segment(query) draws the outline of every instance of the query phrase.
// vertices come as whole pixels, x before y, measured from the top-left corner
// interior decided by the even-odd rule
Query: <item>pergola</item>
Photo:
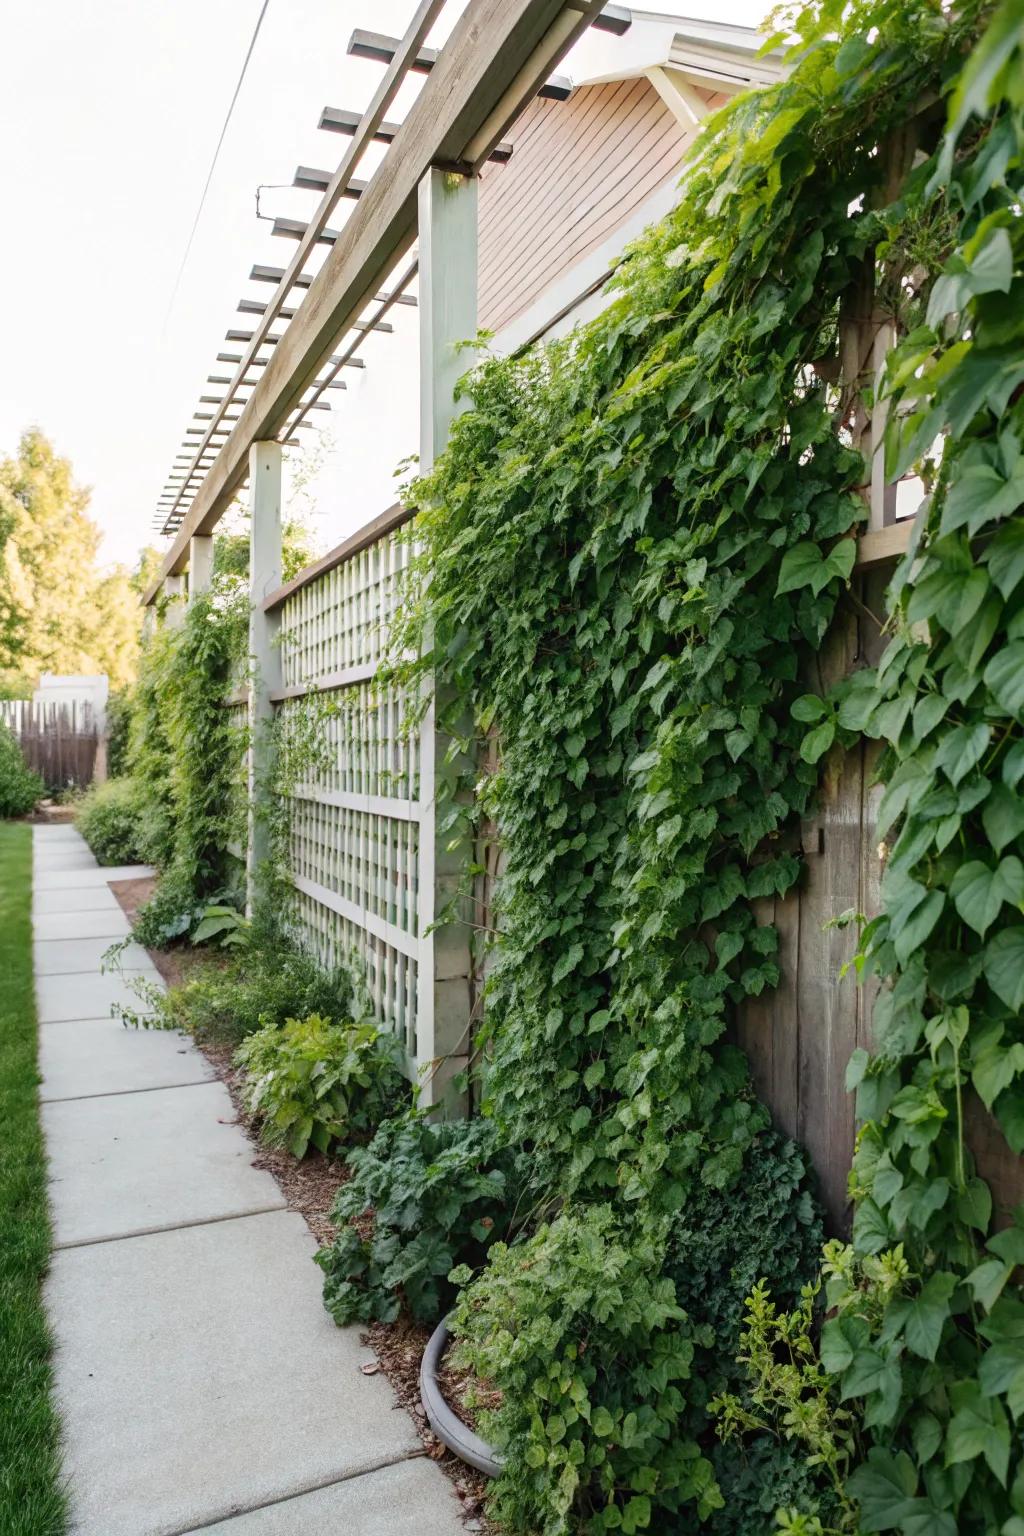
[[[355,31],[349,51],[386,66],[372,100],[362,113],[325,108],[320,125],[350,138],[336,171],[299,166],[293,184],[322,193],[310,222],[276,218],[273,233],[296,240],[295,254],[285,268],[254,265],[249,276],[274,287],[266,303],[243,298],[238,307],[253,327],[226,332],[238,350],[216,354],[232,371],[207,376],[219,392],[204,395],[157,506],[157,526],[174,540],[144,603],[178,590],[186,567],[193,592],[209,581],[212,533],[252,471],[261,445],[294,444],[313,411],[329,410],[328,392],[344,388],[342,369],[364,365],[359,353],[369,335],[392,330],[386,317],[395,305],[417,303],[408,288],[419,275],[422,464],[428,463],[443,444],[453,407],[452,388],[467,361],[452,346],[476,332],[476,175],[487,159],[507,159],[511,151],[503,136],[535,94],[564,99],[570,83],[552,72],[589,25],[620,34],[630,26],[630,12],[595,0],[471,0],[442,50],[429,49],[424,41],[444,9],[445,0],[421,0],[402,39]],[[426,83],[402,123],[386,118],[404,81],[413,72],[426,75]],[[368,180],[356,176],[364,153],[373,142],[387,145],[384,159]],[[319,272],[304,270],[316,246],[328,248]],[[352,207],[337,230],[328,223],[344,199]]]

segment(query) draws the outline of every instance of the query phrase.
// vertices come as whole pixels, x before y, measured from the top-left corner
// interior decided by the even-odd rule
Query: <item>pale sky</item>
[[[92,487],[92,515],[104,531],[104,559],[133,561],[138,547],[157,540],[150,526],[159,492],[202,393],[219,393],[206,376],[231,370],[214,362],[228,328],[248,326],[235,309],[240,297],[270,298],[272,287],[247,280],[252,263],[285,266],[295,249],[256,220],[256,184],[290,183],[298,163],[334,170],[349,140],[316,129],[322,106],[362,109],[380,80],[381,66],[345,54],[353,27],[401,34],[414,8],[414,0],[271,0],[176,298],[168,309],[192,218],[262,0],[47,0],[43,5],[0,0],[0,195],[0,286],[7,296],[0,361],[0,455],[13,452],[23,427],[37,423],[72,461],[78,480]],[[396,334],[368,340],[365,370],[344,369],[348,391],[333,392],[334,408],[310,493],[317,544],[326,549],[393,502],[395,462],[416,447],[416,311],[402,308],[391,312]],[[685,0],[679,5],[648,3],[646,9],[756,25],[765,8],[761,0]],[[261,192],[261,212],[311,217],[319,196],[286,187]],[[561,70],[578,78],[593,68],[594,47],[613,48],[615,39],[592,35]],[[443,41],[463,3],[454,1],[434,42]],[[414,79],[390,116],[402,116],[420,83]]]

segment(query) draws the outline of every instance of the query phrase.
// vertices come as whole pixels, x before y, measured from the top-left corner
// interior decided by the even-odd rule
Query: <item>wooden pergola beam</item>
[[[539,86],[602,9],[598,0],[492,0],[470,0],[396,136],[392,146],[327,255],[296,316],[277,345],[230,436],[194,498],[144,602],[153,603],[164,578],[187,567],[190,537],[212,533],[248,474],[249,449],[255,443],[275,438],[333,351],[337,338],[350,328],[397,261],[410,249],[416,234],[419,183],[434,165],[464,164],[478,169],[536,93]]]

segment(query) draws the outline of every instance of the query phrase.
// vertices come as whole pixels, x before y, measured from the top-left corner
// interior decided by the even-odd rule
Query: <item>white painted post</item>
[[[185,598],[184,579],[183,575],[170,575],[164,578],[163,587],[163,594],[168,603],[165,609],[165,620],[170,627],[177,628],[181,625],[184,615],[184,602]]]
[[[259,888],[261,873],[271,851],[268,818],[273,748],[271,729],[274,711],[270,695],[281,687],[281,655],[276,640],[279,628],[279,613],[264,613],[262,601],[282,583],[281,445],[273,440],[254,443],[249,455],[250,557],[250,602],[248,712],[249,737],[248,772],[247,914],[251,916]]]
[[[189,555],[189,603],[191,604],[199,594],[208,590],[211,584],[213,567],[213,537],[208,535],[193,535],[190,540]]]
[[[418,990],[417,995],[417,1065],[424,1107],[445,1103],[451,1109],[465,1108],[453,1089],[453,1079],[467,1065],[471,1048],[472,961],[469,924],[457,920],[427,931],[459,891],[463,861],[458,852],[449,852],[437,827],[436,802],[439,775],[450,740],[436,729],[436,706],[432,697],[421,727]],[[472,356],[455,345],[473,338],[477,329],[477,180],[433,169],[419,183],[420,465],[425,472],[445,446],[451,422],[459,408],[453,394],[455,383],[472,364]]]

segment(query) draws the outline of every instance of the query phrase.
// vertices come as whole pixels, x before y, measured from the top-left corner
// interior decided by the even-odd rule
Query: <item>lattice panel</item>
[[[292,804],[290,838],[292,876],[318,884],[345,903],[414,939],[417,935],[418,858],[419,826],[417,821],[393,818],[296,797]]]
[[[302,749],[301,779],[319,790],[341,794],[415,800],[419,793],[419,740],[415,729],[409,729],[411,702],[406,690],[364,682],[318,696],[315,707],[315,745],[312,753]],[[285,701],[280,710],[286,747],[290,735],[301,742],[310,729],[303,717],[311,707],[302,699]]]
[[[369,992],[374,1013],[380,1023],[393,1031],[404,1043],[408,1056],[415,1061],[417,1050],[416,1025],[417,961],[384,941],[368,934],[361,925],[342,916],[300,889],[296,889],[293,898],[292,919],[301,942],[324,966],[347,965],[363,977]]]
[[[282,659],[284,687],[306,685],[352,668],[372,668],[380,661],[387,622],[395,611],[402,572],[407,568],[411,551],[408,540],[397,529],[291,595],[283,606],[281,616]]]
[[[416,1052],[417,965],[422,927],[420,920],[421,763],[418,733],[409,726],[415,700],[403,689],[374,682],[411,554],[408,540],[396,529],[294,592],[281,608],[282,685],[287,696],[278,705],[284,780],[291,785],[288,808],[290,871],[296,892],[293,919],[297,937],[326,963],[352,963],[366,981],[376,1016],[403,1039],[412,1058]]]

